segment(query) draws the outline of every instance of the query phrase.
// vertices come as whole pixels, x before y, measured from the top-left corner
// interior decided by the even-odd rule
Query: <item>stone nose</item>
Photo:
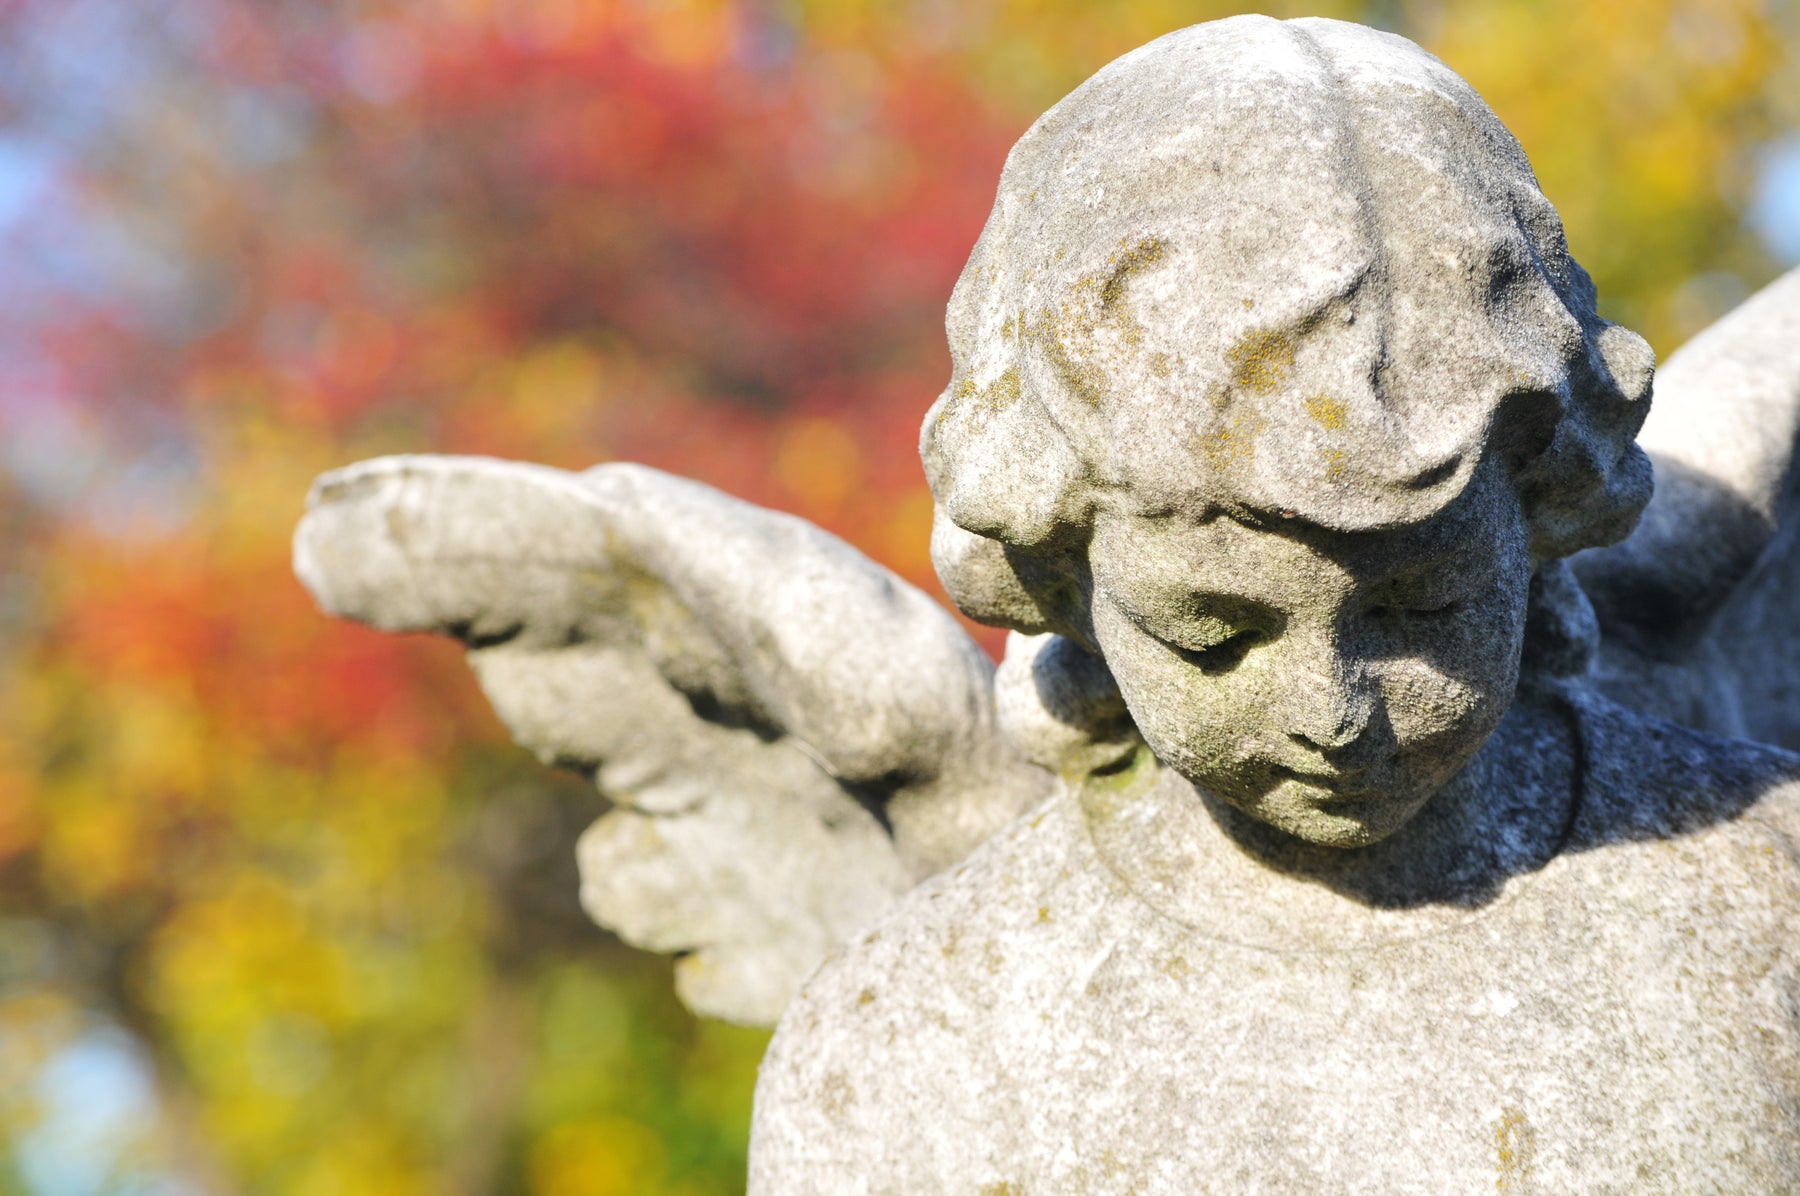
[[[1345,758],[1359,754],[1351,750],[1364,738],[1373,720],[1377,704],[1376,686],[1361,665],[1333,652],[1313,668],[1301,669],[1289,693],[1287,729],[1291,739],[1325,755],[1334,765],[1355,766],[1355,761]]]

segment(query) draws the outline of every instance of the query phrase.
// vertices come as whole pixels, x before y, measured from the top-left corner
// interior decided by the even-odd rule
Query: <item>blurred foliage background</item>
[[[929,506],[914,451],[917,422],[948,374],[942,305],[984,217],[1006,148],[1039,112],[1108,59],[1167,30],[1235,11],[1210,2],[1020,0],[0,0],[0,1193],[711,1195],[739,1191],[759,1033],[694,1019],[673,1003],[666,962],[627,950],[580,917],[571,844],[600,799],[510,748],[448,643],[384,637],[318,617],[287,571],[288,538],[315,472],[394,450],[489,453],[571,466],[636,458],[812,518],[928,588]],[[1465,74],[1520,137],[1612,316],[1641,329],[1664,354],[1800,254],[1800,13],[1782,0],[1495,0],[1448,4],[1319,2],[1271,9],[1360,19],[1413,36]]]

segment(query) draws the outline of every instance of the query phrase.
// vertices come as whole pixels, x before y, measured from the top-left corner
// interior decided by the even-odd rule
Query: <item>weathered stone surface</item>
[[[1193,515],[1216,509],[1260,510],[1347,532],[1420,521],[1462,492],[1493,442],[1530,463],[1533,551],[1548,558],[1623,536],[1650,493],[1650,468],[1631,438],[1646,411],[1653,355],[1642,339],[1597,317],[1591,283],[1568,255],[1560,223],[1513,138],[1462,79],[1403,39],[1342,23],[1243,17],[1173,33],[1112,63],[1037,121],[1010,153],[992,213],[949,303],[953,380],[925,423],[921,449],[937,498],[951,522],[1021,550],[1059,550],[1109,502]]]
[[[685,955],[676,971],[682,998],[698,1011],[751,1024],[773,1024],[796,986],[826,952],[922,878],[955,861],[1044,792],[1044,775],[1021,762],[994,729],[991,665],[953,619],[927,597],[816,527],[639,465],[606,465],[581,474],[488,459],[410,456],[372,460],[320,478],[295,541],[296,571],[325,610],[391,630],[431,630],[463,639],[482,687],[515,738],[550,762],[584,771],[618,805],[581,838],[582,902],[596,920],[640,947]]]
[[[633,466],[580,474],[468,459],[394,458],[322,478],[296,542],[297,570],[328,611],[460,636],[497,711],[523,744],[586,771],[620,806],[582,839],[584,898],[597,920],[656,950],[691,951],[678,974],[696,1009],[766,1021],[827,951],[835,949],[788,1007],[764,1065],[752,1144],[751,1191],[759,1196],[1800,1192],[1800,758],[1614,705],[1602,691],[1694,722],[1764,734],[1797,727],[1785,646],[1779,652],[1738,632],[1788,639],[1800,554],[1784,550],[1800,426],[1800,275],[1790,275],[1672,361],[1663,384],[1674,397],[1645,437],[1671,483],[1622,546],[1650,495],[1648,461],[1632,438],[1646,418],[1650,351],[1602,318],[1517,144],[1463,80],[1398,38],[1330,21],[1244,17],[1181,30],[1110,65],[1035,124],[1009,158],[994,210],[948,312],[954,375],[928,417],[920,447],[939,506],[933,560],[955,602],[974,618],[1014,629],[998,679],[947,615],[872,563],[802,522]]]
[[[1639,438],[1656,465],[1656,492],[1633,535],[1619,545],[1583,554],[1574,563],[1585,588],[1592,594],[1605,629],[1597,682],[1615,701],[1702,728],[1800,749],[1800,554],[1795,545],[1797,490],[1793,466],[1800,429],[1800,268],[1781,277],[1678,351],[1657,371],[1655,407]]]
[[[1516,143],[1462,80],[1405,40],[1344,23],[1243,17],[1176,32],[1113,63],[1046,114],[1010,154],[995,207],[949,307],[954,377],[925,422],[921,451],[946,523],[934,537],[940,571],[964,607],[1028,633],[1061,632],[1105,660],[1136,726],[1162,761],[1277,826],[1341,846],[1376,840],[1402,823],[1475,752],[1511,700],[1526,639],[1531,576],[1562,556],[1624,536],[1649,496],[1649,464],[1632,439],[1648,408],[1650,352],[1638,337],[1603,320]],[[1293,774],[1355,774],[1370,803],[1325,814]],[[1583,604],[1577,587],[1537,586],[1539,603]],[[1539,627],[1579,625],[1586,611],[1541,610]]]
[[[926,422],[921,449],[942,511],[933,554],[964,610],[1017,630],[996,694],[1004,728],[1062,784],[1044,806],[908,896],[812,977],[783,1018],[758,1087],[751,1193],[1787,1192],[1800,1179],[1800,758],[1634,715],[1599,697],[1586,678],[1597,620],[1560,557],[1624,536],[1648,497],[1648,466],[1631,439],[1646,411],[1651,361],[1642,341],[1605,321],[1515,143],[1464,82],[1403,40],[1332,22],[1243,17],[1178,32],[1115,62],[1043,117],[1010,156],[994,212],[950,306],[953,382]]]
[[[1516,705],[1469,775],[1433,802],[1512,801],[1481,865],[1420,895],[1374,886],[1345,860],[1318,868],[1302,849],[1234,838],[1232,816],[1147,756],[1129,773],[1088,781],[1009,828],[961,866],[914,891],[808,983],[783,1020],[758,1089],[750,1191],[791,1196],[946,1193],[1371,1193],[1787,1193],[1800,1175],[1797,1038],[1800,796],[1793,757],[1644,720],[1600,701],[1532,700]]]

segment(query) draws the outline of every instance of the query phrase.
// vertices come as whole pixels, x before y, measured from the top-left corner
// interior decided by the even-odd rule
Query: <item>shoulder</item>
[[[1117,884],[1096,864],[1076,802],[1060,794],[1001,831],[960,864],[918,885],[871,926],[831,954],[805,983],[782,1019],[770,1054],[775,1057],[794,1039],[828,1038],[840,1024],[866,1036],[870,1023],[905,1012],[932,1022],[952,1021],[968,1012],[965,1003],[988,1001],[996,988],[1031,968],[1033,959],[1069,928],[1067,921],[1078,909],[1091,917]]]
[[[1623,708],[1596,693],[1583,690],[1570,694],[1580,727],[1582,785],[1581,812],[1573,829],[1576,843],[1689,838],[1727,827],[1782,840],[1792,850],[1800,848],[1800,756],[1775,746],[1719,736]]]
[[[1800,756],[1773,746],[1718,736],[1626,710],[1590,694],[1576,700],[1583,760],[1579,811],[1563,854],[1593,900],[1606,905],[1641,937],[1659,925],[1667,935],[1700,935],[1715,951],[1765,959],[1775,945],[1800,945]]]
[[[1077,806],[1061,794],[1000,832],[960,865],[920,885],[878,922],[825,961],[787,1007],[759,1073],[752,1139],[751,1192],[875,1194],[888,1190],[868,1178],[879,1173],[899,1192],[911,1192],[904,1177],[931,1164],[910,1131],[958,1120],[944,1102],[991,1096],[1003,1103],[1017,1095],[1000,1091],[991,1046],[1011,1010],[1039,1007],[1084,955],[1081,943],[1101,940],[1115,884],[1092,854]]]

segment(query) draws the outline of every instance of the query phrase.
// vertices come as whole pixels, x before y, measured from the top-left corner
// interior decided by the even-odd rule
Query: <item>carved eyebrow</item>
[[[1474,551],[1468,542],[1453,542],[1423,558],[1394,571],[1374,578],[1362,589],[1366,591],[1388,586],[1404,586],[1422,581],[1427,575],[1439,575],[1453,568],[1455,574],[1448,579],[1451,586],[1458,589],[1475,589],[1487,583],[1499,568],[1494,554]]]

